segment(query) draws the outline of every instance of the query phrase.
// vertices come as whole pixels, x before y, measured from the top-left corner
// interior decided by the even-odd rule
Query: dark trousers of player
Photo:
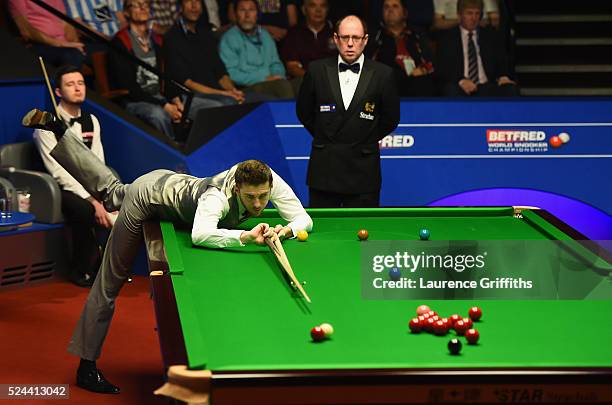
[[[100,253],[101,248],[97,239],[96,232],[95,212],[94,208],[90,202],[69,191],[62,190],[62,212],[65,218],[66,223],[70,225],[72,248],[72,260],[71,267],[73,275],[82,276],[87,273],[93,276],[97,271],[97,263]]]
[[[172,200],[174,189],[166,190],[158,180],[174,173],[167,170],[156,170],[140,177],[130,184],[122,184],[115,176],[83,143],[75,134],[68,129],[51,154],[63,167],[99,201],[109,210],[120,210],[107,242],[101,265],[69,344],[68,351],[84,359],[93,360],[99,358],[114,312],[116,298],[130,273],[132,265],[142,243],[142,223],[152,217],[176,221],[181,216],[164,203]],[[189,207],[190,212],[195,212],[195,207]]]
[[[356,194],[345,194],[326,191],[310,188],[309,191],[309,208],[374,208],[379,207],[379,202],[380,192]]]

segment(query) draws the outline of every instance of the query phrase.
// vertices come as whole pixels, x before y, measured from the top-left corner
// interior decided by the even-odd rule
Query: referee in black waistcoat
[[[399,98],[391,67],[364,58],[363,52],[368,40],[366,24],[358,16],[350,15],[338,21],[335,27],[334,40],[340,54],[336,57],[319,60],[311,63],[304,78],[296,103],[297,116],[313,137],[307,179],[310,195],[309,207],[378,207],[381,183],[380,155],[378,141],[395,129],[399,121]]]

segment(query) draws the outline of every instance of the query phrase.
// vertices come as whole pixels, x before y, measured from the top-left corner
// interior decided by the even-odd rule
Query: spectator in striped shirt
[[[110,40],[118,31],[127,26],[127,22],[123,14],[123,8],[121,0],[64,0],[67,11],[69,16],[77,21],[85,24],[108,40]]]

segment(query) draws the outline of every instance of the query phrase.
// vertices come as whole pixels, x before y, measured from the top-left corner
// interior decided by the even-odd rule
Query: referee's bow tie
[[[339,72],[343,72],[347,70],[351,70],[353,73],[358,74],[360,70],[360,65],[359,63],[355,63],[350,65],[345,63],[340,63],[339,66]]]

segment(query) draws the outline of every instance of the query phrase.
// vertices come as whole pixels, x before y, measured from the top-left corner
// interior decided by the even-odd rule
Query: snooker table
[[[304,287],[313,301],[309,305],[289,283],[268,247],[253,246],[225,249],[210,249],[192,246],[189,229],[181,229],[168,222],[148,222],[144,232],[151,273],[151,286],[162,353],[172,394],[187,402],[208,402],[212,404],[376,404],[437,403],[612,403],[612,344],[607,340],[612,334],[612,288],[610,259],[600,252],[583,253],[585,237],[543,210],[512,207],[438,207],[432,208],[336,209],[309,210],[315,226],[307,241],[287,240],[282,243],[298,279],[308,281]],[[588,300],[368,300],[362,299],[359,266],[361,242],[357,241],[357,230],[367,228],[371,240],[413,239],[424,224],[436,238],[451,240],[492,239],[544,239],[573,241],[582,254],[595,254],[603,265],[602,286],[606,299]],[[450,355],[445,345],[453,335],[411,334],[407,326],[418,305],[425,303],[446,317],[455,312],[466,316],[469,307],[477,305],[483,309],[482,320],[474,325],[481,332],[478,345],[465,345],[459,355]],[[310,339],[310,328],[323,322],[331,322],[336,330],[331,339],[316,344]],[[275,210],[266,210],[261,217],[248,219],[240,228],[249,229],[259,222],[282,223]]]

